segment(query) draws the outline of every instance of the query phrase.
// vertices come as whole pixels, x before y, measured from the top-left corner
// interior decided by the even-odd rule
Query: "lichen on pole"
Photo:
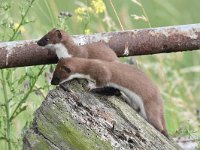
[[[100,41],[105,41],[116,53],[120,57],[132,56],[139,55],[145,55],[163,53],[167,53],[184,51],[193,50],[198,50],[200,47],[200,24],[192,24],[188,25],[172,26],[167,27],[153,28],[134,30],[123,31],[121,32],[116,32],[100,33],[89,35],[82,35],[74,36],[74,40],[77,44],[82,45],[89,43]],[[57,62],[57,56],[53,53],[49,53],[47,49],[40,47],[36,44],[36,40],[24,40],[26,41],[3,42],[0,43],[0,69],[4,68],[17,67],[36,65],[55,63]]]

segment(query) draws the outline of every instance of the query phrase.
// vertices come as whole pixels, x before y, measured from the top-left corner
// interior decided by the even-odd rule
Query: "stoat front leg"
[[[121,96],[121,94],[120,90],[112,87],[106,86],[104,87],[95,88],[89,91],[91,91],[92,92],[103,95],[108,96]]]
[[[98,87],[95,82],[88,80],[88,84],[86,85],[86,89],[91,92],[94,93],[101,94],[99,95],[112,96],[121,96],[121,93],[119,89],[112,87],[108,86],[104,86]]]

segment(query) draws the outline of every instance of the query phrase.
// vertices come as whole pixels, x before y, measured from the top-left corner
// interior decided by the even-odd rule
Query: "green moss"
[[[50,149],[54,150],[53,149],[49,144],[49,143],[46,142],[44,138],[38,135],[34,134],[29,134],[27,135],[28,137],[29,143],[32,143],[32,146],[31,146],[33,150],[52,150]]]
[[[105,149],[107,150],[112,149],[111,145],[107,142],[103,141],[95,134],[91,132],[89,135],[85,135],[85,133],[74,126],[74,125],[67,122],[66,124],[62,124],[58,126],[58,129],[60,133],[64,140],[76,149],[85,150],[89,150],[93,149],[98,150]]]
[[[38,119],[37,118],[38,129],[41,133],[51,141],[63,149],[68,149],[85,150],[89,150],[93,149],[98,150],[102,150],[106,149],[107,150],[112,149],[111,144],[108,142],[101,140],[99,136],[92,131],[85,128],[82,125],[81,129],[78,124],[74,122],[74,121],[70,116],[69,111],[68,113],[65,109],[65,112],[63,107],[57,102],[53,107],[49,107],[49,109],[45,109],[43,113],[41,114],[45,114],[45,118],[43,115],[40,115]],[[57,115],[57,114],[59,114],[59,119]]]
[[[48,145],[45,141],[39,140],[41,141],[34,146],[36,147],[33,147],[33,150],[51,150],[52,149],[53,150],[53,148],[50,147],[49,144]]]

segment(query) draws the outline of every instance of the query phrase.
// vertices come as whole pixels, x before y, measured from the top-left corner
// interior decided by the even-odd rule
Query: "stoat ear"
[[[73,71],[67,66],[61,66],[61,69],[65,71],[67,73],[71,73]]]
[[[62,39],[62,35],[60,31],[61,30],[57,30],[55,31],[58,38],[61,39]]]

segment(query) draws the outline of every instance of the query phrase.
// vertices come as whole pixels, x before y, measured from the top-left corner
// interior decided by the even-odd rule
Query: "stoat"
[[[163,104],[160,93],[158,89],[154,83],[140,70],[133,66],[128,65],[117,62],[110,62],[93,59],[75,58],[66,58],[64,59],[60,59],[53,74],[53,78],[51,82],[52,85],[62,84],[63,82],[71,80],[75,78],[83,78],[95,81],[97,87],[101,87],[110,86],[119,89],[130,99],[126,102],[136,110],[140,110],[140,115],[146,119],[150,123],[159,131],[168,137],[165,121],[164,115]]]
[[[75,57],[87,58],[92,59],[99,59],[107,61],[119,61],[119,60],[115,52],[104,42],[96,42],[89,44],[83,45],[79,45],[75,44],[71,35],[70,35],[66,32],[62,30],[59,30],[54,28],[41,38],[37,43],[40,46],[44,46],[47,48],[55,51],[58,58],[58,59],[62,58]]]

